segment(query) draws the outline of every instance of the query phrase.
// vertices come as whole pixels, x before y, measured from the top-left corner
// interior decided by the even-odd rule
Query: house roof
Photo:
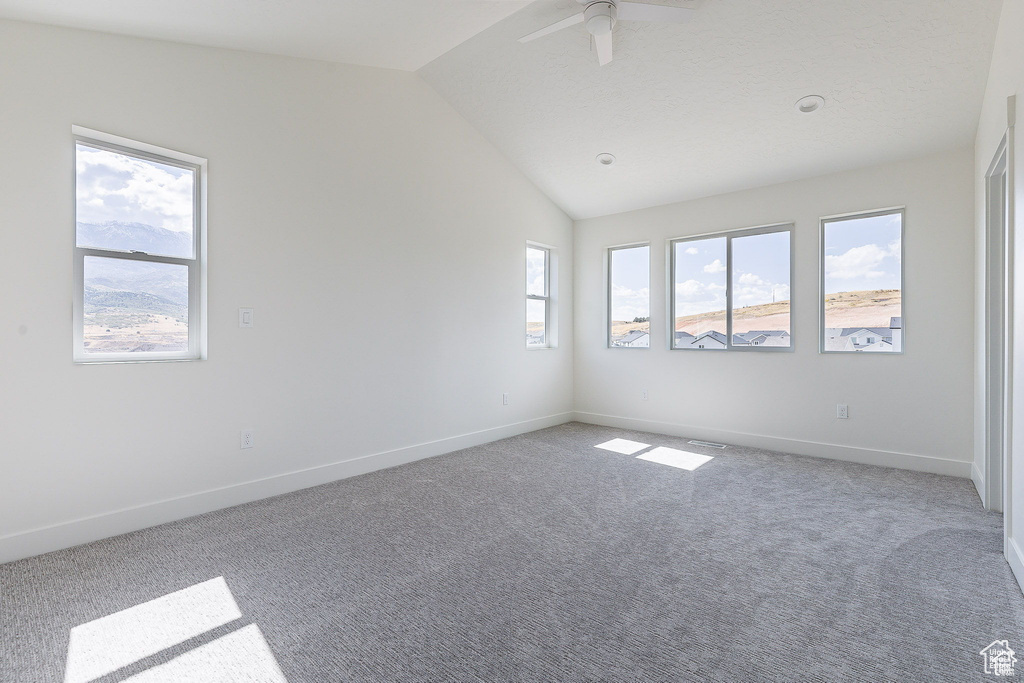
[[[649,334],[649,332],[641,330],[634,330],[618,340],[616,340],[620,343],[628,343],[634,341],[643,337]]]
[[[715,331],[710,331],[701,334],[695,338],[691,344],[694,344],[703,339],[710,337],[714,340],[724,345],[726,344],[726,336],[722,333]]]

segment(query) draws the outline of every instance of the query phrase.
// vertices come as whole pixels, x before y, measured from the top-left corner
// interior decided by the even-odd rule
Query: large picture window
[[[673,349],[696,350],[788,350],[792,348],[790,313],[791,309],[790,292],[792,274],[791,241],[791,225],[756,228],[675,240],[671,244],[673,287],[671,299],[673,326],[671,345]]]
[[[609,290],[608,294],[609,312],[609,346],[616,348],[646,348],[650,346],[650,246],[645,244],[611,248],[609,252]]]
[[[870,353],[901,353],[903,349],[904,320],[902,301],[902,251],[904,215],[902,208],[828,218],[821,220],[821,240],[822,250],[821,351],[827,353],[865,352]]]
[[[77,362],[197,359],[203,357],[202,306],[202,184],[203,160],[110,136],[75,134],[76,222],[75,226],[74,357]]]

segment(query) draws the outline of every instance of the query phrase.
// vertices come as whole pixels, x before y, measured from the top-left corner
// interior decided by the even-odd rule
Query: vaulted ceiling
[[[573,218],[591,217],[915,156],[972,143],[977,123],[1002,0],[648,0],[653,3],[696,8],[692,22],[681,24],[619,23],[614,29],[615,60],[599,67],[585,29],[578,25],[522,45],[517,38],[581,10],[577,0],[181,0],[173,4],[133,0],[0,0],[1,17],[199,44],[416,71]],[[811,93],[825,98],[825,106],[813,115],[796,112],[795,101]],[[602,167],[594,158],[605,151],[617,156],[616,164]]]
[[[708,0],[673,3],[698,8],[693,19],[685,24],[620,23],[614,28],[615,60],[602,68],[590,50],[588,33],[579,25],[522,45],[516,38],[579,10],[575,0],[540,0],[468,40],[423,68],[419,73],[574,218],[591,217],[921,155],[973,142],[984,92],[1001,0]],[[813,114],[800,114],[794,106],[799,98],[813,94],[825,97],[825,107]],[[604,167],[594,161],[603,151],[617,156],[615,165]]]
[[[0,0],[0,17],[179,42],[330,61],[413,71],[503,18],[528,5],[530,0],[177,0],[165,3],[159,0]]]

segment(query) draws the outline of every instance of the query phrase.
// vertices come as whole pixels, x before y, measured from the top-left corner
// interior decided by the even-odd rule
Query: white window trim
[[[544,276],[544,296],[526,293],[526,307],[530,300],[545,301],[545,314],[544,327],[545,333],[544,344],[538,345],[524,344],[528,350],[557,349],[556,314],[554,310],[553,282],[555,281],[553,275],[556,271],[556,264],[555,247],[531,241],[527,241],[525,249],[534,249],[543,251],[545,255]],[[524,291],[528,289],[528,283],[525,282]],[[524,277],[526,272],[526,267],[524,263]]]
[[[73,361],[77,364],[98,364],[205,360],[207,356],[206,253],[206,188],[207,163],[205,159],[98,131],[72,126],[73,155],[77,143],[191,170],[195,173],[194,186],[194,207],[193,258],[181,258],[152,255],[144,253],[77,246],[77,203],[76,192],[72,192],[72,212],[75,217],[72,227],[73,271]],[[189,319],[189,343],[187,351],[171,353],[166,352],[86,353],[84,346],[84,265],[87,255],[136,261],[181,265],[188,268],[189,295],[188,311]],[[72,164],[72,189],[77,188],[77,169]]]
[[[647,247],[649,251],[648,274],[649,280],[648,289],[650,293],[653,270],[650,260],[654,257],[650,242],[636,242],[608,247],[605,251],[606,266],[604,270],[606,282],[605,290],[606,298],[605,317],[606,347],[610,349],[620,349],[647,350],[651,348],[650,343],[647,347],[615,346],[612,341],[611,322],[613,321],[612,314],[612,252],[620,250]],[[648,336],[651,336],[651,300],[649,296]]]
[[[670,350],[719,352],[726,351],[761,353],[790,353],[795,351],[794,289],[795,261],[795,222],[786,222],[670,239],[668,243],[669,277],[669,326],[668,342]],[[785,347],[753,345],[734,345],[733,340],[733,286],[732,239],[779,232],[788,232],[790,251],[789,257],[790,315],[789,345]],[[679,347],[675,346],[675,323],[676,319],[675,302],[676,244],[705,240],[725,237],[726,244],[726,346],[722,348],[706,348],[702,346],[694,348]]]
[[[906,206],[899,206],[881,209],[820,217],[819,225],[819,354],[844,354],[878,356],[901,356],[906,352],[905,315],[906,306],[904,297],[905,289],[905,275],[906,271],[904,262],[905,246]],[[867,353],[860,351],[825,351],[825,332],[826,328],[825,309],[825,232],[826,224],[861,218],[868,218],[896,214],[901,215],[900,243],[900,281],[901,303],[900,311],[901,323],[901,350],[881,353]]]

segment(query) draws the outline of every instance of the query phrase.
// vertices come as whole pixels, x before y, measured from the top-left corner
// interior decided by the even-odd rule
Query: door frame
[[[1009,224],[1009,133],[1001,140],[985,177],[985,292],[984,339],[985,362],[984,417],[984,466],[985,508],[996,511],[1004,511],[1007,495],[1011,416],[1009,408],[1010,386],[1012,312],[1010,279],[1012,258]]]

